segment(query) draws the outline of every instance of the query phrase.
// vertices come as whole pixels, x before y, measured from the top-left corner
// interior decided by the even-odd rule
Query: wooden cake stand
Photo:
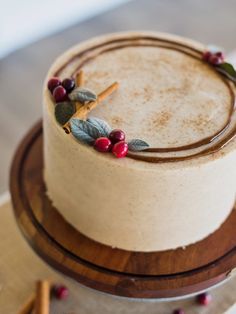
[[[29,132],[23,140],[16,151],[11,170],[10,187],[15,215],[20,229],[34,250],[51,266],[81,283],[92,288],[115,295],[136,298],[167,298],[181,296],[198,292],[217,284],[227,278],[236,266],[236,209],[231,214],[220,229],[203,240],[183,248],[158,252],[147,253],[126,251],[109,247],[96,242],[86,237],[66,222],[55,207],[53,207],[47,195],[43,179],[43,141],[42,124],[40,120]]]

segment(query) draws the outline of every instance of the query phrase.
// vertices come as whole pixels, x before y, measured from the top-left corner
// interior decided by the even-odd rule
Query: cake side
[[[111,246],[129,250],[144,251],[164,250],[188,245],[201,239],[217,229],[229,214],[234,204],[235,192],[234,186],[236,175],[233,165],[236,160],[235,145],[234,140],[220,150],[202,157],[167,163],[153,163],[127,158],[120,160],[114,158],[109,154],[101,154],[87,146],[78,142],[71,134],[67,135],[55,121],[53,101],[45,87],[44,92],[44,142],[45,180],[50,198],[66,219],[80,231],[92,239]],[[204,49],[200,44],[168,35],[149,33],[126,33],[97,38],[74,48],[60,58],[49,71],[48,78],[52,75],[73,56],[84,50],[112,39],[126,39],[140,36],[139,45],[110,51],[93,58],[83,66],[86,76],[85,85],[98,92],[113,80],[118,80],[120,84],[119,90],[98,106],[91,114],[106,120],[115,128],[119,127],[125,130],[128,137],[141,137],[155,147],[166,148],[190,145],[215,134],[226,125],[232,102],[232,84],[224,81],[219,74],[202,62],[170,47],[142,46],[142,36],[171,41],[193,47],[200,51]],[[70,75],[79,67],[75,60],[63,70],[62,77]],[[181,158],[187,151],[164,153],[164,157],[169,156]],[[203,150],[201,146],[188,150],[187,154],[193,154]],[[205,144],[204,149],[211,145]],[[156,157],[159,153],[154,152]]]

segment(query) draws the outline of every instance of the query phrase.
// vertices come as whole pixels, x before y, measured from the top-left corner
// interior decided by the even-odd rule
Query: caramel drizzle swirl
[[[220,150],[227,145],[230,141],[234,139],[236,134],[236,126],[223,138],[219,140],[219,138],[224,134],[231,124],[233,114],[235,110],[235,94],[229,82],[229,80],[217,72],[219,76],[226,85],[230,93],[230,108],[227,120],[223,127],[212,135],[190,144],[176,147],[170,147],[162,148],[154,147],[146,149],[140,153],[128,152],[127,157],[137,160],[154,163],[160,163],[181,161],[203,156],[218,152]],[[55,72],[55,76],[59,76],[64,69],[72,62],[83,57],[86,57],[75,69],[72,74],[73,78],[81,70],[83,66],[100,54],[106,53],[111,51],[128,47],[138,46],[159,47],[178,51],[198,60],[201,60],[202,56],[202,51],[190,46],[177,42],[150,36],[137,36],[130,38],[120,38],[96,45],[73,56]],[[163,157],[146,155],[145,152],[165,153],[178,152],[190,150],[198,148],[212,143],[213,145],[198,152],[197,152],[184,156],[177,156]],[[99,49],[103,49],[98,53],[91,56],[88,54]],[[109,47],[109,45],[114,45],[114,47]],[[150,41],[152,42],[145,42]]]

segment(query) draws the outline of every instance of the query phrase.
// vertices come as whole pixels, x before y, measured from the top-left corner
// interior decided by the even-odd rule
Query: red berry
[[[204,59],[202,60],[209,61],[209,59],[212,55],[213,54],[209,51],[205,51],[203,54],[202,58]]]
[[[53,291],[56,298],[60,300],[65,299],[68,297],[69,293],[69,291],[67,287],[62,285],[57,286],[53,287]]]
[[[209,293],[205,292],[206,293],[203,293],[197,296],[197,301],[200,305],[204,305],[206,306],[212,301],[212,297]]]
[[[222,61],[224,60],[224,53],[220,51],[218,52],[216,52],[215,55],[223,60]]]
[[[48,88],[51,92],[52,94],[54,90],[56,87],[57,87],[61,85],[61,83],[60,79],[56,77],[52,77],[48,82],[47,86]]]
[[[112,144],[110,140],[108,138],[104,137],[101,137],[97,139],[96,140],[94,144],[94,147],[97,151],[102,152],[108,152],[111,148]]]
[[[121,141],[117,143],[113,146],[112,151],[112,153],[118,158],[122,158],[126,156],[128,151],[128,144],[126,142],[122,141]]]
[[[209,63],[211,63],[213,65],[218,65],[222,63],[224,61],[220,58],[222,57],[220,57],[215,54],[214,54],[210,56],[209,59]]]
[[[75,82],[74,79],[68,78],[64,79],[62,82],[62,86],[65,88],[68,93],[69,93],[73,90],[75,86]]]
[[[182,309],[177,309],[173,311],[173,314],[185,314],[184,310]]]
[[[67,94],[65,88],[61,86],[59,86],[55,88],[53,92],[53,96],[56,102],[60,102],[66,100],[67,98]]]
[[[113,144],[118,143],[116,142],[124,141],[125,139],[125,134],[122,130],[118,129],[113,129],[115,130],[111,131],[111,134],[110,132],[109,138]]]

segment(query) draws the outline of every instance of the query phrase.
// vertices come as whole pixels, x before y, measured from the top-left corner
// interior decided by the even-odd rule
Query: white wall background
[[[104,11],[115,7],[130,0],[39,0],[0,0],[0,59],[14,50],[48,35],[63,29],[69,26],[93,16]]]

